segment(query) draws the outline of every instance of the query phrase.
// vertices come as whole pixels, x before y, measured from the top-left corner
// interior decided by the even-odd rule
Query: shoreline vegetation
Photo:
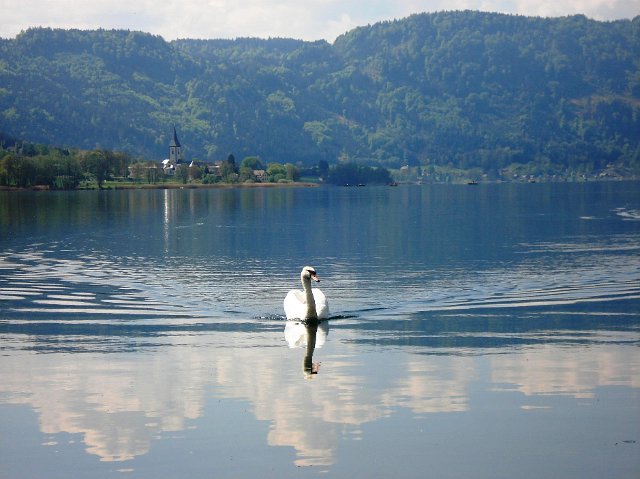
[[[101,188],[95,186],[89,186],[79,187],[72,190],[62,190],[51,188],[47,185],[38,185],[26,187],[17,187],[0,185],[0,191],[41,191],[45,192],[54,191],[105,191],[128,190],[175,189],[221,189],[244,188],[248,189],[255,188],[280,188],[303,187],[318,187],[323,185],[322,183],[308,182],[271,183],[217,183],[213,184],[193,183],[184,184],[176,183],[158,183],[154,184],[126,182],[110,182]]]
[[[286,185],[305,186],[326,183],[339,185],[354,184],[389,184],[394,181],[389,170],[381,166],[375,167],[352,163],[340,163],[330,166],[327,161],[319,161],[317,165],[307,166],[300,164],[272,162],[264,164],[258,156],[245,157],[238,165],[232,153],[224,161],[206,162],[197,160],[185,161],[180,157],[159,162],[142,158],[135,158],[126,153],[101,149],[87,151],[14,141],[7,147],[0,141],[0,189],[71,190],[164,188],[164,189],[241,186],[246,187]]]
[[[168,169],[163,168],[163,163],[134,157],[122,152],[99,149],[90,151],[55,147],[12,140],[9,144],[0,144],[0,191],[25,191],[160,189],[236,188],[314,187],[326,184],[343,186],[427,184],[529,183],[640,180],[635,170],[611,163],[599,170],[571,169],[554,169],[543,172],[522,164],[513,164],[492,176],[479,169],[462,169],[432,165],[411,167],[407,166],[391,170],[381,166],[369,166],[353,162],[340,162],[330,165],[326,160],[312,166],[299,164],[270,162],[264,165],[258,156],[245,157],[238,165],[231,153],[226,160],[208,163],[195,160],[180,163]]]

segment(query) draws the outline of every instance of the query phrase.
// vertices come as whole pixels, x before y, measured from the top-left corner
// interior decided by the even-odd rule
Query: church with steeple
[[[169,159],[175,164],[179,164],[183,162],[182,154],[181,145],[178,139],[176,129],[174,125],[173,132],[173,137],[169,145]]]
[[[165,159],[162,163],[164,172],[169,175],[175,174],[177,166],[184,162],[182,154],[181,144],[178,138],[177,133],[175,126],[173,128],[173,135],[172,139],[169,144],[169,158]]]

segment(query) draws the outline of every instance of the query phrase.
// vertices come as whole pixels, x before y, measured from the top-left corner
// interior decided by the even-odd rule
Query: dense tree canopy
[[[21,188],[43,186],[52,189],[75,189],[83,182],[94,182],[100,189],[107,179],[124,178],[130,176],[129,167],[134,159],[125,153],[99,149],[87,151],[82,150],[57,148],[18,141],[8,136],[0,134],[0,140],[7,148],[0,149],[0,186],[5,186]],[[153,165],[153,169],[157,169],[157,165]]]
[[[550,19],[472,12],[419,14],[404,19],[355,29],[339,37],[333,44],[282,39],[192,40],[165,41],[160,37],[138,32],[31,29],[12,39],[0,40],[0,131],[34,142],[93,150],[106,148],[154,159],[164,159],[174,123],[178,128],[186,157],[223,161],[230,150],[242,157],[259,155],[264,166],[274,162],[306,165],[348,163],[477,169],[492,175],[518,164],[539,172],[573,171],[593,172],[614,164],[623,170],[639,172],[640,160],[640,18],[603,23],[578,16]]]

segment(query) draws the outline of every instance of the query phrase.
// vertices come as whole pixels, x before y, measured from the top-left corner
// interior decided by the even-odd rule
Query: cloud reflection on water
[[[43,443],[65,448],[64,433],[80,435],[89,456],[158,478],[156,462],[193,459],[190,448],[199,444],[201,474],[211,477],[212,450],[254,447],[247,454],[260,465],[282,455],[299,466],[357,467],[360,456],[372,465],[391,434],[407,449],[384,458],[389,471],[431,466],[451,474],[453,461],[488,473],[458,476],[495,477],[497,464],[489,452],[508,449],[509,464],[496,475],[513,477],[524,471],[549,478],[536,467],[525,468],[518,453],[540,445],[524,437],[547,433],[546,458],[573,442],[570,456],[556,456],[547,469],[562,463],[567,471],[593,471],[592,464],[617,465],[618,461],[600,461],[602,427],[613,437],[623,421],[638,417],[632,406],[639,390],[638,324],[639,224],[612,212],[612,206],[630,204],[637,210],[636,185],[500,185],[473,188],[432,186],[425,188],[111,192],[103,194],[21,194],[1,197],[0,222],[13,235],[4,239],[0,261],[0,405],[23,405],[37,413]],[[318,332],[312,362],[322,362],[321,373],[304,380],[305,350],[288,348],[278,316],[284,296],[308,257],[322,259],[329,295],[344,316],[331,323],[332,334],[321,349]],[[623,403],[605,404],[573,414],[576,405],[593,404],[605,389],[623,390]],[[441,444],[424,445],[425,436],[407,430],[423,421]],[[604,422],[577,429],[585,417],[599,415]],[[24,449],[17,460],[41,456],[41,449]],[[453,440],[464,456],[451,456],[446,441]],[[477,436],[454,434],[470,426],[481,429]],[[315,224],[313,243],[299,232]],[[573,421],[548,421],[570,410]],[[511,425],[499,431],[492,427],[505,416]],[[19,424],[15,429],[25,437],[31,426]],[[582,444],[581,437],[597,437],[598,444]],[[535,409],[557,413],[543,417],[530,413]],[[345,457],[361,444],[364,455]],[[409,467],[398,457],[415,459]]]
[[[501,351],[508,354],[476,355],[421,355],[390,349],[381,354],[364,351],[348,341],[358,332],[341,328],[321,351],[322,373],[312,381],[303,380],[300,373],[302,351],[285,347],[281,329],[255,335],[239,332],[167,336],[155,347],[148,350],[105,354],[52,353],[39,355],[22,348],[0,358],[2,374],[0,392],[3,403],[28,405],[38,413],[40,431],[48,436],[62,433],[81,434],[88,453],[99,457],[101,461],[127,461],[148,453],[154,441],[166,439],[169,433],[201,427],[206,403],[214,399],[247,401],[256,420],[271,423],[266,441],[269,445],[293,447],[296,452],[295,465],[329,466],[334,463],[341,440],[362,438],[364,425],[392,416],[401,408],[417,416],[441,413],[457,413],[474,409],[469,394],[474,383],[484,379],[487,389],[518,391],[527,397],[567,395],[577,398],[591,398],[598,387],[612,385],[640,388],[638,362],[629,361],[628,345],[601,347],[594,343],[588,348],[565,348],[548,345]],[[24,346],[27,340],[13,338]]]

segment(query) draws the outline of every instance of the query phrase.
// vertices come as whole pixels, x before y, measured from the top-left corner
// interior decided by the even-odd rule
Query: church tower
[[[173,138],[169,146],[169,160],[175,164],[179,164],[183,161],[181,149],[181,145],[178,139],[176,130],[174,125],[173,132]]]

